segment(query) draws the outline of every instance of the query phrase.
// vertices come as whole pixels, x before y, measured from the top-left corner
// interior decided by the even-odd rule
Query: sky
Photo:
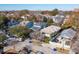
[[[62,10],[71,10],[75,8],[79,8],[79,4],[0,4],[0,11],[11,10],[22,10],[26,9],[31,10],[51,10],[56,8]]]

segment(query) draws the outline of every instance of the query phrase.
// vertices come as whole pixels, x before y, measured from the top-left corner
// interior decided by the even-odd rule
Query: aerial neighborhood
[[[66,11],[55,9],[51,10],[20,10],[4,11],[0,11],[0,54],[78,54],[79,52],[79,8],[76,12],[76,9],[70,11]]]

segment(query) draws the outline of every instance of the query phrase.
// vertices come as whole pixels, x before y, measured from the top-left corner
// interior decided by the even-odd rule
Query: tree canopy
[[[49,26],[53,24],[53,20],[52,19],[48,19],[47,22],[48,27]]]
[[[8,19],[8,18],[4,16],[0,16],[0,29],[5,29],[7,27]]]
[[[2,42],[8,38],[4,35],[2,34],[1,34],[0,35],[0,42]]]
[[[47,22],[48,19],[45,17],[43,18],[43,22]]]
[[[55,9],[53,10],[49,13],[53,16],[57,15],[59,12],[59,10],[57,9]]]
[[[45,43],[49,43],[50,40],[49,37],[45,37],[44,40]]]
[[[20,15],[24,15],[29,13],[29,11],[27,10],[21,10],[20,13]]]
[[[22,38],[26,38],[30,35],[28,34],[33,30],[28,29],[27,27],[21,26],[17,26],[9,29],[9,33],[12,35],[17,35],[17,36]]]

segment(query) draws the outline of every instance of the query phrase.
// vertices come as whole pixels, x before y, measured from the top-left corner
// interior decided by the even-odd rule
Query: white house
[[[69,47],[70,50],[70,41],[75,37],[76,31],[72,30],[74,29],[68,28],[70,29],[63,30],[60,35],[57,39],[60,41],[58,42],[62,47],[63,48]]]
[[[22,23],[21,21],[19,25],[24,26],[25,26],[30,22],[28,21],[22,21]]]
[[[65,17],[63,16],[65,15],[57,15],[52,17],[55,24],[56,22],[58,24],[63,22]]]
[[[22,19],[27,20],[27,16],[21,16]]]
[[[47,27],[43,29],[42,28],[40,32],[44,34],[46,35],[44,36],[50,37],[51,35],[52,34],[60,30],[61,28],[57,26],[52,25]]]

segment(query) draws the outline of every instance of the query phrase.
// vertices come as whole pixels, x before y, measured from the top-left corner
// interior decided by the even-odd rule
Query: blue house
[[[10,26],[8,27],[15,26],[20,23],[18,22],[20,21],[17,21],[13,19],[12,19],[8,22],[8,26]]]
[[[32,28],[33,24],[33,22],[29,22],[25,25],[27,26],[25,27]]]

